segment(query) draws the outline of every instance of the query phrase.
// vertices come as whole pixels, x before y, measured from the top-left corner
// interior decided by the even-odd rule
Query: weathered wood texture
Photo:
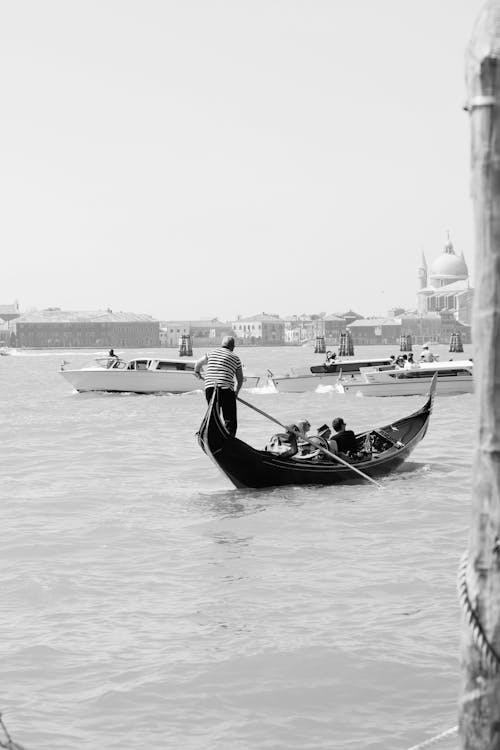
[[[474,430],[473,504],[467,575],[469,599],[486,638],[496,653],[500,654],[500,327],[500,0],[488,0],[479,14],[467,53],[466,73],[471,132],[471,159],[472,195],[475,223],[475,258],[476,282],[473,333],[475,353],[475,381],[477,408],[477,420]],[[484,651],[473,638],[473,629],[464,616],[462,631],[462,691],[459,710],[459,726],[460,746],[461,750],[500,750],[500,669],[489,666],[484,658]]]

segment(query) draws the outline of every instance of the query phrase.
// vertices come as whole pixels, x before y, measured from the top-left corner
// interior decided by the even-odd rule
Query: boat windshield
[[[95,361],[99,366],[108,369],[127,369],[127,362],[116,357],[103,357],[101,358],[96,358]]]

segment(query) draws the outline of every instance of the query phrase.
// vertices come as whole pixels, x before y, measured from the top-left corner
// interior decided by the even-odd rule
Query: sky
[[[0,304],[18,301],[22,310],[55,306],[70,310],[110,309],[148,314],[164,320],[215,317],[224,320],[260,313],[342,312],[350,308],[364,316],[385,315],[390,307],[416,308],[417,272],[423,251],[429,264],[442,250],[449,230],[456,252],[463,252],[473,277],[473,226],[469,182],[469,122],[465,104],[464,55],[482,0],[163,0],[18,0],[0,5],[0,157],[1,245]]]

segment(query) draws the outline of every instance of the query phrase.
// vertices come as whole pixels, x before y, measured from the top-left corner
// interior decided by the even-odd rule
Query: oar
[[[318,445],[311,440],[304,436],[300,436],[303,440],[330,457],[360,475],[360,476],[376,485],[379,489],[383,489],[382,485],[356,467],[332,452]],[[286,426],[278,420],[260,409],[259,408],[237,396],[237,400],[270,420],[286,430]]]

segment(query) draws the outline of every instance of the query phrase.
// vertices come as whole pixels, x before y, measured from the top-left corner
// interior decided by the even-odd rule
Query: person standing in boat
[[[108,356],[108,360],[107,369],[112,368],[119,359],[119,356],[115,353],[113,348],[112,347],[109,351]]]
[[[233,437],[236,433],[237,427],[237,416],[236,399],[243,383],[242,365],[238,356],[234,354],[235,342],[233,336],[225,336],[221,342],[221,346],[206,354],[195,363],[194,371],[197,378],[204,379],[205,387],[205,395],[208,403],[211,399],[215,388],[219,388],[220,405],[227,430]],[[200,371],[204,368],[203,377]]]
[[[423,362],[430,362],[432,363],[435,359],[434,355],[433,354],[430,350],[429,348],[429,344],[423,344],[422,349],[420,357],[420,361]]]

